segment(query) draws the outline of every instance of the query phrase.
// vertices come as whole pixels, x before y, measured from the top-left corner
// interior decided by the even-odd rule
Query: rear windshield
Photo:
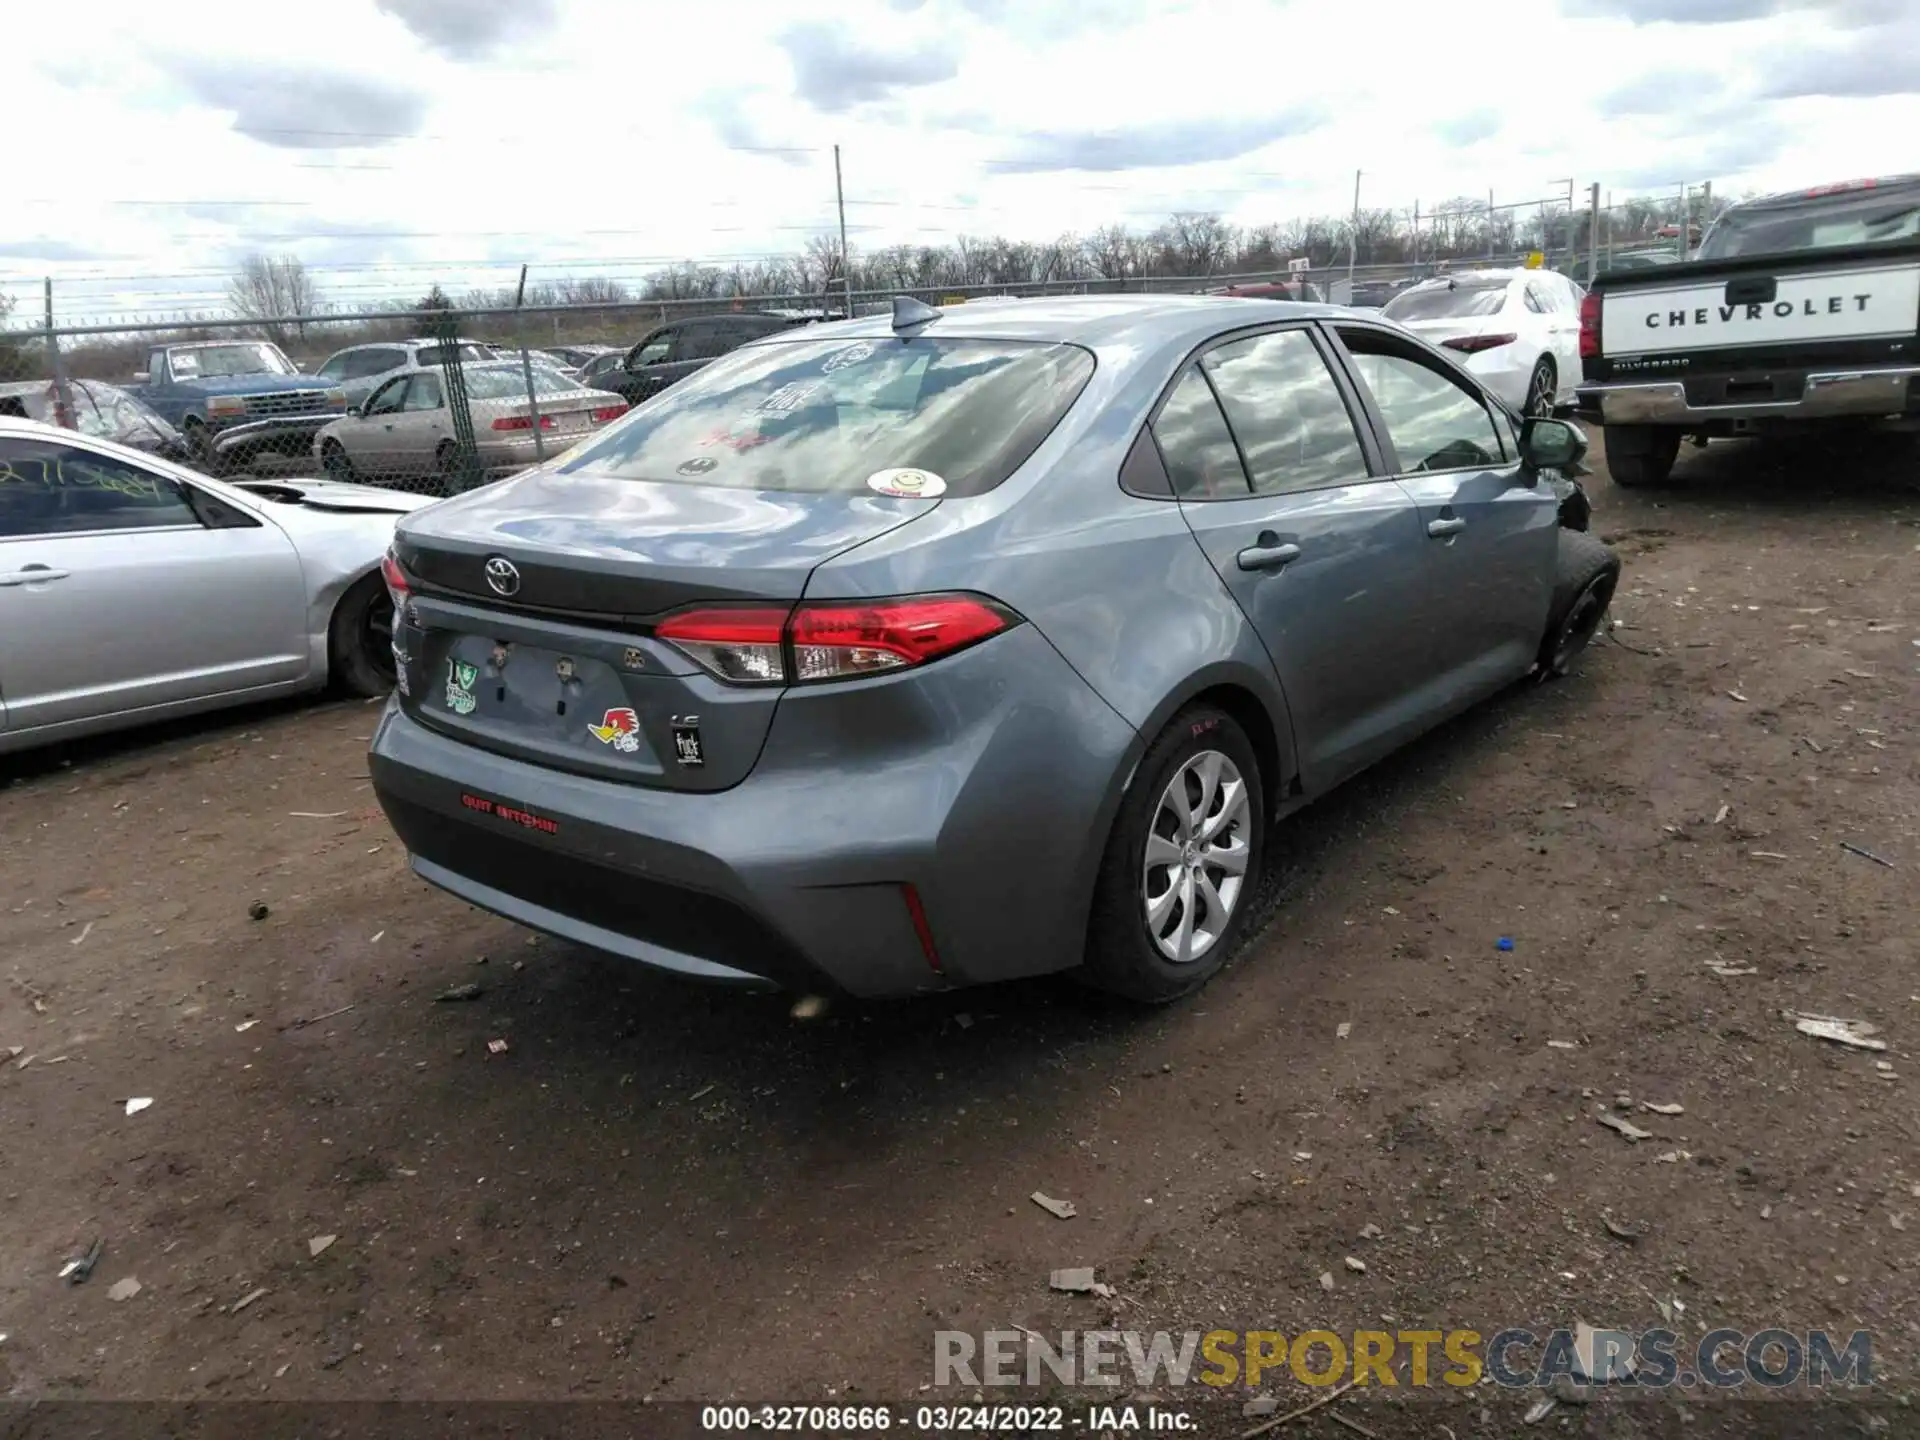
[[[468,368],[464,373],[469,398],[492,400],[527,397],[526,376],[518,365],[509,367]],[[536,397],[571,394],[580,388],[569,379],[539,363],[530,365]]]
[[[908,468],[937,475],[950,495],[978,495],[1000,484],[1028,457],[1073,405],[1096,367],[1091,353],[1068,344],[892,337],[875,340],[815,340],[755,347],[725,357],[661,393],[620,425],[582,447],[560,472],[586,471],[629,479],[772,491],[856,492],[883,469]]]
[[[1444,285],[1408,290],[1388,301],[1381,311],[1384,316],[1397,321],[1413,321],[1488,316],[1500,312],[1510,283],[1505,280],[1493,281],[1454,281]]]
[[[1715,223],[1698,249],[1696,259],[1711,259],[1845,247],[1890,240],[1910,239],[1920,234],[1920,193],[1906,187],[1895,193],[1868,189],[1841,195],[1814,197],[1782,206],[1729,211]]]

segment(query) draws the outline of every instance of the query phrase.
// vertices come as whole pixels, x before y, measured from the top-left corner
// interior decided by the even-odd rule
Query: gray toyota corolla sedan
[[[691,976],[820,992],[899,994],[1079,967],[1090,981],[1145,1001],[1177,997],[1219,969],[1245,927],[1275,822],[1397,746],[1528,673],[1562,673],[1602,622],[1619,563],[1589,534],[1576,474],[1586,439],[1563,421],[1518,419],[1441,354],[1392,324],[1351,310],[1220,298],[1131,296],[972,303],[943,312],[903,299],[892,314],[784,333],[726,356],[536,471],[432,506],[401,521],[388,565],[400,686],[372,742],[371,777],[418,875],[474,904],[572,941]]]

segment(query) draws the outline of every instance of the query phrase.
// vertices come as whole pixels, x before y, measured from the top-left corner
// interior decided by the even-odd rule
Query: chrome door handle
[[[53,569],[45,566],[30,565],[18,571],[0,575],[0,587],[11,587],[34,584],[66,578],[70,575],[70,571]]]
[[[1299,557],[1301,550],[1295,543],[1257,545],[1242,549],[1236,557],[1239,568],[1244,571],[1255,571],[1281,568]]]
[[[1431,520],[1427,526],[1427,532],[1430,537],[1440,538],[1458,534],[1466,529],[1466,520],[1456,517]]]

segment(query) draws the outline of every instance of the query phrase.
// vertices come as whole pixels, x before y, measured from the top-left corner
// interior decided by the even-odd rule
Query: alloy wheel
[[[1146,843],[1141,893],[1148,930],[1163,957],[1176,964],[1191,964],[1207,954],[1226,931],[1242,891],[1250,856],[1249,787],[1231,759],[1217,750],[1204,750],[1185,761],[1171,778],[1154,810]]]

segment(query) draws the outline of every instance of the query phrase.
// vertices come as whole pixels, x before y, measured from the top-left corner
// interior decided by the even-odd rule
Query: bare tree
[[[275,257],[255,253],[244,260],[239,273],[229,283],[227,297],[232,310],[245,318],[264,321],[284,316],[306,316],[315,313],[319,303],[319,292],[298,257],[287,255]],[[277,343],[285,342],[287,326],[266,323],[262,330]],[[304,338],[305,324],[296,324],[294,331]]]

